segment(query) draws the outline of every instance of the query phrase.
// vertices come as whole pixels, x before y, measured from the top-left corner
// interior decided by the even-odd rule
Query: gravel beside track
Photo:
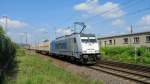
[[[58,67],[63,68],[68,71],[74,73],[72,74],[77,74],[81,76],[86,77],[93,80],[99,80],[103,82],[105,84],[141,84],[143,83],[139,83],[132,80],[130,80],[120,77],[107,73],[106,73],[102,71],[101,72],[93,69],[89,68],[89,66],[82,66],[74,64],[72,64],[68,62],[57,59],[49,56],[44,55],[40,55],[42,56],[44,56],[42,57],[46,59],[46,58],[50,57],[54,65],[56,65]]]
[[[138,74],[134,72],[131,71],[131,72],[128,70],[122,69],[115,67],[101,64],[98,65],[89,67],[90,68],[96,70],[100,72],[103,72],[114,75],[115,76],[121,77],[126,79],[136,81],[142,84],[150,84],[150,77],[140,74]]]

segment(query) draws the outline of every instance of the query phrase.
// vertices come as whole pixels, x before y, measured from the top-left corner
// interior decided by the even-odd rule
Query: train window
[[[96,39],[82,39],[82,42],[86,42],[84,43],[90,42],[95,43],[96,41]]]
[[[76,43],[76,38],[74,38],[74,43]]]
[[[128,38],[124,38],[123,41],[124,39],[124,44],[128,44]]]
[[[59,43],[57,43],[55,44],[57,49],[60,49],[60,47]]]
[[[66,43],[62,43],[61,46],[62,49],[67,49],[67,44]]]
[[[90,39],[89,38],[90,42],[95,43],[96,41],[96,39]]]
[[[64,41],[64,43],[57,43],[56,46],[57,49],[67,49],[67,45]]]
[[[109,45],[112,45],[112,40],[109,40]]]
[[[150,36],[146,36],[146,42],[149,43],[150,43]]]
[[[86,43],[87,41],[88,43],[88,39],[82,39],[81,41]]]
[[[134,37],[133,41],[135,42],[133,43],[139,43],[140,41],[139,37]]]

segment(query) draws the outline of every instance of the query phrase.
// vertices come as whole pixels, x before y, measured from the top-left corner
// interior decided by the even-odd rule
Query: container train
[[[79,62],[83,64],[95,64],[100,58],[99,48],[99,44],[98,43],[95,35],[93,34],[86,34],[82,33],[83,29],[87,26],[84,25],[84,23],[76,23],[74,24],[78,24],[82,26],[83,26],[83,28],[80,33],[73,33],[69,35],[67,35],[60,37],[56,38],[55,40],[50,43],[49,41],[45,41],[40,44],[37,45],[39,46],[35,46],[31,49],[37,50],[35,51],[40,52],[46,54],[50,54],[50,55],[64,58],[68,58],[71,61],[75,61]]]
[[[37,45],[35,47],[36,52],[44,54],[49,54],[50,52],[50,41],[49,40],[45,40],[43,41]]]
[[[62,37],[57,38],[53,41],[51,42],[47,41],[43,41],[43,42],[35,46],[33,46],[30,48],[37,51],[35,52],[46,54],[50,54],[50,55],[59,57],[63,58],[67,58],[71,61],[75,61],[79,62],[83,64],[94,64],[100,59],[99,46],[99,45],[96,38],[94,34],[90,34],[76,33],[72,33],[74,34],[64,36]]]

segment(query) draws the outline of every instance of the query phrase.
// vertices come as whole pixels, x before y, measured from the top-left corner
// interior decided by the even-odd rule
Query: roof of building
[[[119,37],[131,36],[135,35],[148,34],[150,35],[150,31],[145,31],[147,32],[140,32],[129,34],[124,34],[118,35],[108,36],[100,37],[97,39],[106,39],[110,38]]]

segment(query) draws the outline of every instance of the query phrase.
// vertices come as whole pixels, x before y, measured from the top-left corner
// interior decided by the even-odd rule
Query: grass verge
[[[25,54],[24,50],[18,50],[17,53],[16,59],[18,63],[18,66],[16,75],[12,77],[7,77],[5,78],[6,84],[100,84],[102,83],[98,81],[98,82],[94,80],[90,80],[79,76],[71,73],[72,72],[68,72],[61,68],[59,68],[52,64],[50,58],[46,59],[43,59],[43,57],[37,55],[39,54]]]
[[[150,63],[150,48],[143,47],[139,47],[135,49],[135,47],[129,46],[119,46],[117,47],[105,47],[101,48],[101,51],[99,52],[102,52],[102,58],[108,60],[106,59],[110,60],[121,61],[121,62],[130,63],[137,64],[148,65],[149,67]]]

